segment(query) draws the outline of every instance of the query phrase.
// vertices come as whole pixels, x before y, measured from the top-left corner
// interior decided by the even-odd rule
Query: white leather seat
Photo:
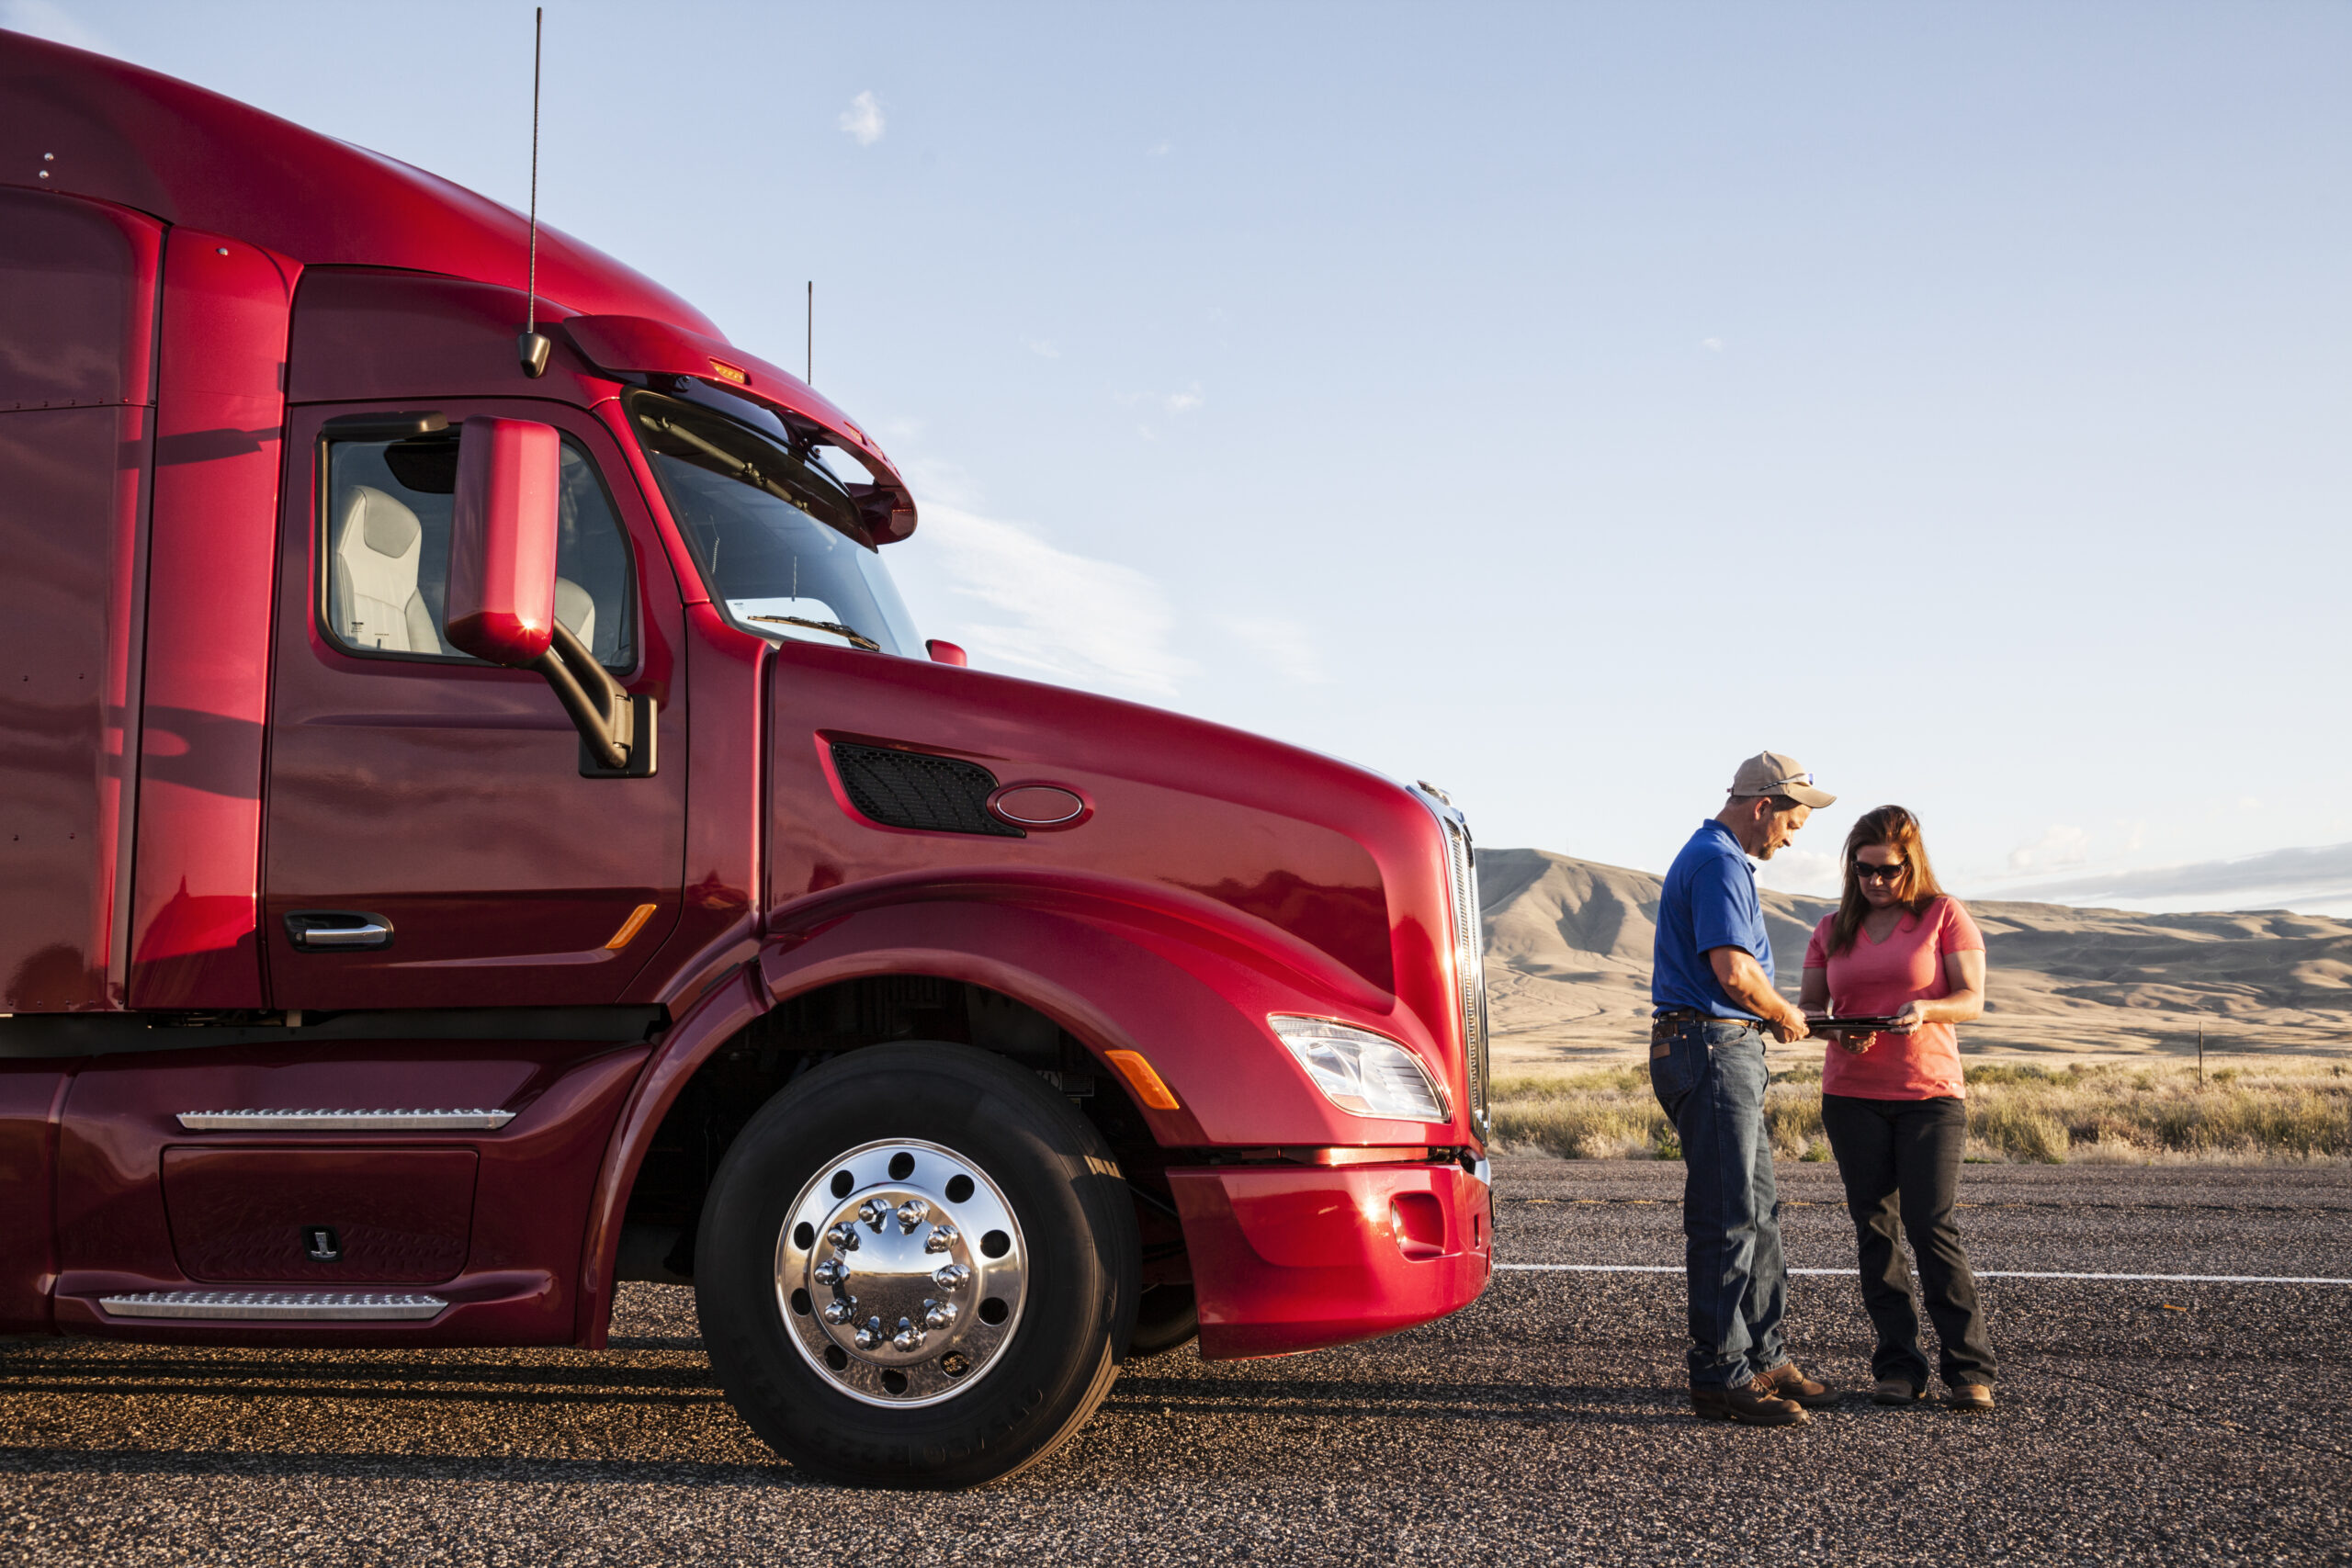
[[[446,652],[418,587],[423,529],[414,513],[398,499],[370,486],[354,487],[336,527],[332,548],[330,612],[336,635],[352,646],[393,651],[435,654]]]
[[[554,612],[557,619],[586,647],[594,649],[595,628],[595,604],[590,592],[570,579],[558,577],[555,583]]]

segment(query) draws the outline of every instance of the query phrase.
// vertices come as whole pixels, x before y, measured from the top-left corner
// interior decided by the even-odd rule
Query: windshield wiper
[[[758,615],[746,616],[749,620],[779,624],[786,624],[818,630],[841,637],[862,649],[872,651],[882,651],[879,643],[842,624],[786,615]]]

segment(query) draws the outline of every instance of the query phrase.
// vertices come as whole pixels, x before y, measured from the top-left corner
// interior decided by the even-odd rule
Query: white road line
[[[2322,1277],[2248,1276],[1999,1270],[1974,1269],[1975,1278],[2186,1283],[2288,1283],[2308,1285],[2352,1286],[2352,1279]],[[1683,1274],[1684,1266],[1535,1263],[1497,1263],[1497,1270],[1665,1274]],[[1792,1276],[1857,1277],[1858,1269],[1792,1268],[1786,1271]]]

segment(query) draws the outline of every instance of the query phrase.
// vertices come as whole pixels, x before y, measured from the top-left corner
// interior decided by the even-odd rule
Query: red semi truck
[[[1198,1339],[1210,1359],[1289,1353],[1379,1336],[1463,1307],[1490,1274],[1481,929],[1469,832],[1443,795],[1210,723],[973,669],[913,630],[882,558],[917,522],[904,479],[859,424],[649,279],[552,231],[538,233],[535,299],[523,218],[438,178],[168,78],[54,44],[0,33],[0,1330],[205,1345],[602,1347],[618,1280],[691,1283],[715,1373],[749,1425],[797,1465],[851,1482],[955,1486],[999,1477],[1048,1452],[1097,1406],[1125,1359]]]

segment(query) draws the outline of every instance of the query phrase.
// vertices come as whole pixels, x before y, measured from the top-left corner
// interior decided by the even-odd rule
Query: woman
[[[1905,1407],[1925,1398],[1929,1369],[1919,1342],[1917,1314],[1895,1228],[1897,1211],[1916,1255],[1929,1314],[1941,1342],[1941,1375],[1953,1410],[1991,1411],[1995,1360],[1973,1278],[1952,1220],[1966,1132],[1962,1078],[1953,1025],[1982,1014],[1984,969],[1983,939],[1970,914],[1936,882],[1915,817],[1900,807],[1885,806],[1863,815],[1848,836],[1840,906],[1815,927],[1805,956],[1801,999],[1808,1013],[1897,1018],[1894,1027],[1869,1034],[1830,1034],[1823,1078],[1823,1120],[1857,1228],[1864,1301],[1876,1330],[1873,1402]]]

